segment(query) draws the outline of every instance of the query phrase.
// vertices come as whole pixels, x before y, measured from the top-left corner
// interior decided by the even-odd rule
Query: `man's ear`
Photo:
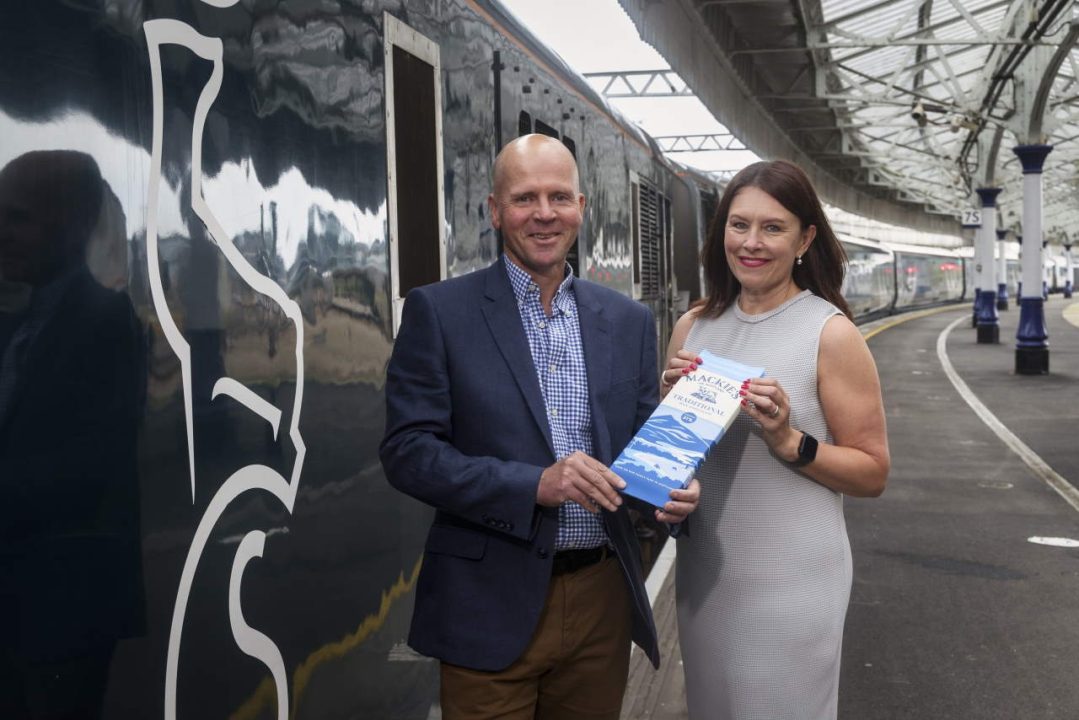
[[[500,230],[501,224],[500,209],[492,192],[487,199],[488,209],[491,223],[495,230]]]

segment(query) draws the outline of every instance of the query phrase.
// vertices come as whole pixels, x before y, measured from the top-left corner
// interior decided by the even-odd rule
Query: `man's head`
[[[0,171],[0,279],[38,286],[46,284],[66,269],[84,261],[85,249],[98,218],[102,201],[103,182],[97,164],[88,154],[71,151],[33,151],[17,157]]]
[[[494,189],[488,200],[492,223],[496,229],[501,231],[506,255],[535,278],[561,279],[566,257],[575,240],[583,218],[585,199],[580,192],[578,171],[573,156],[561,142],[548,136],[531,134],[513,140],[504,147],[496,159],[494,170]]]

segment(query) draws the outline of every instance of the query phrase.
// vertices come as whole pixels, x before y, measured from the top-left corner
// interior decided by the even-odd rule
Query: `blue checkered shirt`
[[[528,274],[505,256],[505,263],[529,344],[534,365],[541,389],[555,452],[559,459],[578,451],[591,455],[593,451],[591,435],[592,422],[589,404],[587,375],[571,269],[566,265],[566,275],[552,301],[552,314],[547,317],[540,299],[540,289]],[[559,508],[559,529],[554,549],[594,548],[607,543],[607,537],[599,516],[591,514],[575,502],[566,501]]]

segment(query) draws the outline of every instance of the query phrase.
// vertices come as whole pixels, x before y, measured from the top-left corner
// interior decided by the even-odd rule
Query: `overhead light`
[[[956,133],[963,129],[970,131],[974,131],[978,129],[978,124],[976,119],[964,114],[954,114],[949,119],[949,128],[951,132]]]
[[[917,123],[919,127],[925,127],[928,121],[925,108],[920,100],[914,102],[911,113],[911,116]]]

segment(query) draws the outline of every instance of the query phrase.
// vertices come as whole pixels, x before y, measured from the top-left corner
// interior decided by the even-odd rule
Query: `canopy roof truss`
[[[1002,221],[1021,232],[1022,174],[1013,146],[1041,142],[1055,146],[1044,167],[1045,237],[1056,242],[1079,231],[1073,223],[1079,213],[1079,49],[1073,48],[1079,33],[1077,0],[659,0],[667,15],[657,11],[650,0],[620,0],[645,35],[655,43],[720,120],[752,149],[764,156],[714,94],[710,103],[701,85],[710,81],[706,64],[681,52],[673,43],[689,40],[663,37],[674,32],[674,7],[690,19],[683,27],[699,25],[711,40],[716,69],[734,73],[740,86],[795,148],[830,176],[861,193],[952,219],[976,203],[975,188],[986,184],[1005,188],[999,199]],[[989,149],[999,129],[1004,129],[996,153]],[[1036,96],[1044,100],[1044,114],[1034,111]],[[1032,124],[1032,114],[1045,119]]]
[[[1036,63],[1064,40],[1075,9],[1072,0],[911,0],[885,3],[844,0],[801,0],[798,6],[806,23],[806,47],[812,58],[820,96],[848,126],[839,128],[846,147],[863,152],[866,164],[881,166],[898,190],[925,198],[927,210],[955,214],[970,206],[974,187],[988,184],[1005,187],[1000,199],[1004,223],[1014,225],[1021,216],[1021,168],[1010,147],[1038,140],[1057,146],[1046,166],[1045,187],[1072,186],[1073,193],[1045,193],[1047,234],[1059,234],[1065,229],[1053,224],[1053,218],[1069,216],[1055,206],[1078,202],[1074,192],[1076,142],[1062,142],[1079,128],[1079,113],[1069,95],[1075,95],[1079,51],[1069,51],[1050,92],[1048,132],[1041,138],[1029,137],[1030,117],[1022,118],[1022,88],[1016,86],[1017,71],[1023,62]],[[1006,129],[992,169],[987,145],[997,127]]]

